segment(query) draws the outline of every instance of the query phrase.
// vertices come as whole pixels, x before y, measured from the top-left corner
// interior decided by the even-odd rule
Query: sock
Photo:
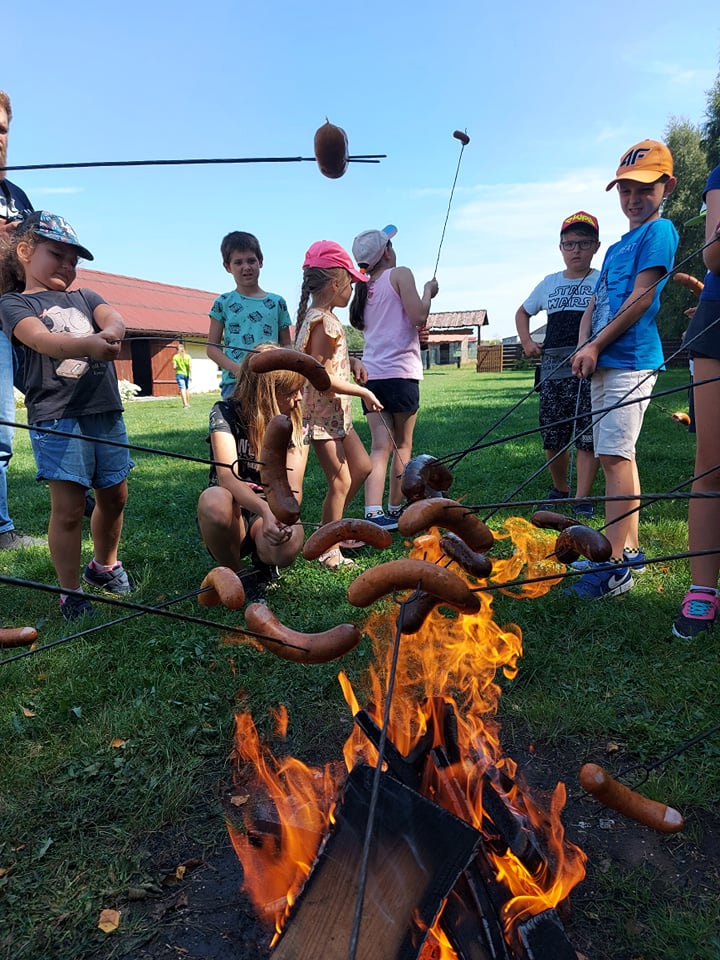
[[[388,515],[398,515],[402,509],[402,505],[394,505],[388,502]]]
[[[60,605],[64,604],[67,601],[69,594],[60,592]],[[73,588],[75,593],[85,593],[81,584],[78,588]]]
[[[365,508],[365,517],[368,518],[375,516],[383,515],[382,503],[378,505],[367,505]]]
[[[715,588],[697,585],[693,583],[688,590],[693,591],[700,591],[711,594],[717,597],[719,593],[717,588]]]
[[[620,565],[624,564],[625,562],[624,558],[619,558],[611,557],[609,561],[608,562]]]
[[[110,565],[106,565],[100,564],[94,557],[90,562],[89,566],[93,569],[98,572],[109,572],[111,571],[120,565],[119,560]]]
[[[630,548],[624,547],[624,554],[629,557],[634,557],[640,552],[639,548]]]

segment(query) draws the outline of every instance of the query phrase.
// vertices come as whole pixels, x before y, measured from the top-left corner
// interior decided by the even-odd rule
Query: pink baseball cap
[[[314,243],[307,250],[303,264],[303,268],[343,268],[348,271],[355,280],[366,282],[370,279],[355,267],[352,259],[342,246],[333,241],[322,240]]]

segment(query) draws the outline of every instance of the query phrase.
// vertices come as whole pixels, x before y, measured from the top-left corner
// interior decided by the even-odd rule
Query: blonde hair
[[[303,279],[296,321],[296,328],[298,332],[306,315],[311,296],[315,296],[326,286],[334,280],[340,280],[345,275],[350,276],[349,272],[343,267],[322,268],[318,267],[305,267],[303,271]]]
[[[293,395],[305,385],[305,378],[295,371],[278,370],[257,374],[249,366],[252,353],[248,353],[241,365],[237,380],[231,399],[239,404],[246,427],[250,448],[259,456],[268,422],[280,412],[277,398]],[[292,443],[299,448],[303,444],[302,423],[302,411],[298,405],[289,414],[293,426]],[[276,343],[263,343],[254,348],[256,353],[279,348]]]

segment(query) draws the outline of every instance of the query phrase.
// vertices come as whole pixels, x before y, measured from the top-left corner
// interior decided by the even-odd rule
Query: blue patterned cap
[[[78,256],[91,262],[94,258],[88,249],[81,245],[73,228],[63,217],[46,211],[35,211],[25,218],[20,228],[20,232],[30,232],[47,239],[71,245],[77,248]]]

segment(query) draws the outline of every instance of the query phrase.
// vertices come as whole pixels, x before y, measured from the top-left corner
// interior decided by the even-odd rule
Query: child
[[[192,361],[190,356],[186,353],[184,343],[179,343],[177,351],[172,357],[172,361],[175,373],[176,380],[181,396],[184,408],[189,408],[189,385],[192,368]]]
[[[598,220],[590,214],[580,211],[566,218],[561,225],[559,246],[566,270],[544,277],[515,314],[516,327],[525,355],[531,358],[542,358],[539,415],[542,439],[553,483],[546,497],[547,502],[561,500],[570,497],[568,476],[569,458],[568,447],[573,439],[577,449],[577,475],[576,496],[579,501],[572,506],[572,513],[578,519],[588,519],[594,515],[593,504],[587,501],[599,466],[594,454],[590,414],[590,382],[573,377],[571,365],[567,360],[577,347],[579,324],[600,274],[590,264],[600,246]],[[544,309],[547,314],[547,326],[543,348],[530,337],[529,326],[530,318]],[[567,423],[556,423],[567,418]]]
[[[322,394],[308,383],[304,389],[303,416],[308,429],[308,435],[328,482],[328,492],[322,504],[322,524],[341,519],[344,511],[369,474],[371,468],[370,459],[352,424],[350,396],[362,397],[368,410],[375,412],[382,410],[382,404],[366,386],[367,372],[359,360],[349,357],[346,338],[342,324],[332,311],[336,307],[346,307],[351,297],[354,281],[367,282],[368,278],[356,269],[348,253],[337,243],[323,240],[312,244],[306,254],[303,266],[303,282],[297,318],[298,331],[295,346],[324,364],[330,376],[331,388]],[[354,562],[343,555],[338,544],[324,553],[318,560],[326,568],[334,570]],[[348,379],[352,371],[356,383],[351,383]]]
[[[371,471],[365,483],[365,518],[389,530],[397,529],[402,506],[401,478],[404,465],[411,459],[413,433],[419,407],[419,382],[424,378],[418,332],[426,327],[431,301],[439,290],[435,278],[425,282],[422,297],[418,294],[412,272],[406,267],[396,267],[396,256],[391,240],[398,231],[393,225],[380,230],[366,230],[355,238],[352,249],[356,262],[370,282],[357,285],[350,309],[350,324],[364,334],[363,362],[368,372],[367,385],[383,403],[383,412],[371,412],[363,405],[370,429],[372,440],[370,457]],[[387,515],[383,510],[383,498],[388,461],[394,449],[390,480]]]
[[[262,600],[266,584],[277,577],[277,566],[286,567],[294,561],[303,544],[303,527],[299,524],[291,527],[282,524],[275,518],[263,494],[259,472],[255,461],[260,452],[266,426],[270,419],[281,412],[289,416],[293,424],[293,439],[287,457],[290,483],[300,503],[307,452],[302,433],[302,390],[305,380],[300,374],[282,370],[264,374],[252,373],[248,354],[240,367],[237,386],[231,398],[217,403],[211,408],[209,441],[213,457],[208,488],[199,496],[197,518],[204,543],[218,564],[237,570],[244,556],[252,555],[255,575],[244,579],[247,599]],[[272,349],[276,344],[262,344],[257,350]]]
[[[51,503],[48,542],[59,584],[64,590],[81,591],[79,574],[86,489],[93,486],[97,502],[90,523],[95,555],[81,576],[85,582],[114,594],[129,594],[132,585],[117,555],[127,494],[127,476],[133,465],[126,447],[114,444],[128,444],[114,364],[125,330],[121,315],[89,289],[66,292],[75,279],[78,258],[94,259],[87,249],[81,246],[72,227],[63,218],[41,210],[28,216],[19,226],[3,256],[3,271],[14,273],[20,293],[7,293],[0,302],[0,316],[6,336],[24,347],[26,402],[31,440],[37,465],[37,479],[48,481]],[[94,610],[87,597],[60,593],[62,615],[69,622]],[[40,430],[56,430],[76,437],[56,436]],[[114,443],[93,443],[85,437],[93,437]]]
[[[663,201],[676,187],[671,153],[665,144],[647,139],[627,150],[607,191],[616,184],[621,207],[629,222],[630,231],[607,251],[597,286],[580,324],[578,349],[571,368],[577,377],[591,377],[592,410],[605,409],[632,399],[639,401],[614,408],[595,419],[593,428],[595,452],[604,471],[606,496],[622,498],[606,501],[606,534],[612,545],[611,565],[603,570],[589,563],[586,574],[565,592],[587,600],[623,594],[634,586],[631,570],[642,573],[644,558],[638,542],[638,515],[640,483],[634,449],[658,371],[663,363],[663,352],[655,319],[664,282],[659,282],[672,267],[679,237],[672,223],[659,217]]]
[[[708,271],[698,306],[693,315],[686,335],[693,364],[693,379],[699,382],[706,380],[710,382],[694,387],[694,409],[697,440],[695,474],[698,478],[693,484],[693,493],[718,494],[720,482],[717,466],[720,462],[720,435],[717,428],[717,413],[720,406],[720,268],[720,165],[710,173],[705,189],[704,198],[707,205],[706,222],[706,242],[715,239],[702,253]],[[691,557],[690,563],[692,582],[672,627],[673,634],[680,639],[692,639],[715,626],[720,608],[718,593],[718,578],[720,570],[720,553]],[[689,547],[691,551],[711,550],[720,544],[720,499],[709,497],[691,499],[689,507]]]
[[[285,300],[279,296],[262,290],[258,282],[260,270],[263,265],[263,256],[256,236],[246,232],[234,231],[225,236],[220,244],[224,269],[233,276],[237,288],[216,298],[210,313],[207,355],[222,369],[221,384],[221,399],[227,399],[233,394],[240,365],[249,351],[261,342],[276,342],[283,347],[291,346],[290,326],[291,321]]]

